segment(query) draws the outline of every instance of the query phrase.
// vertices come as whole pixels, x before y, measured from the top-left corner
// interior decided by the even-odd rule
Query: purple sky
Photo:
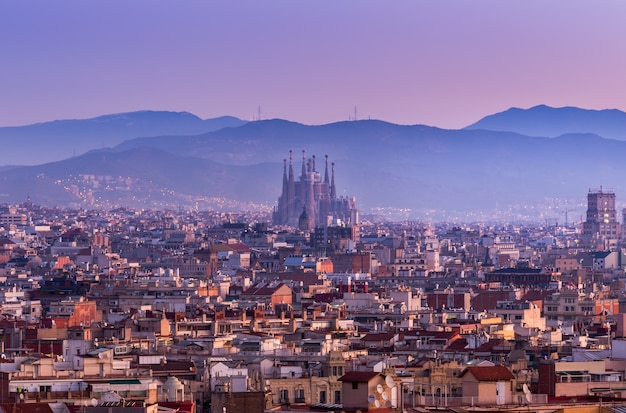
[[[0,126],[20,125],[57,119],[86,118],[104,114],[147,109],[189,111],[203,118],[232,115],[249,120],[261,105],[261,118],[282,118],[313,125],[349,119],[356,105],[359,119],[369,117],[405,124],[421,123],[448,128],[464,127],[484,116],[513,106],[526,107],[542,104],[600,109],[615,108],[626,110],[626,55],[623,42],[626,37],[626,2],[618,1],[538,0],[487,1],[449,0],[384,2],[364,0],[209,1],[109,0],[104,1],[20,0],[0,3]]]

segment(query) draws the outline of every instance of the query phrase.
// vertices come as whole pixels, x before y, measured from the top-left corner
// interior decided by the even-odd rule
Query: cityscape
[[[371,222],[360,217],[355,197],[338,197],[334,163],[303,152],[300,168],[294,167],[293,150],[274,183],[283,189],[272,212],[226,212],[132,209],[91,210],[38,206],[28,198],[20,204],[2,206],[0,217],[1,340],[0,406],[15,406],[23,411],[82,411],[146,412],[395,411],[564,411],[579,405],[621,406],[626,385],[626,289],[624,281],[626,225],[620,224],[615,192],[602,188],[588,190],[585,220],[579,224],[514,224],[398,222]]]
[[[30,0],[0,3],[0,315],[0,413],[625,413],[626,403],[626,113],[625,2],[460,0],[379,2],[372,0],[227,1],[115,0],[85,2]]]

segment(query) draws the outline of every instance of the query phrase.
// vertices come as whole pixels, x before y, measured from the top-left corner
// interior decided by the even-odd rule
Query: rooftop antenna
[[[260,121],[261,119],[261,106],[259,105],[257,109],[257,120]]]

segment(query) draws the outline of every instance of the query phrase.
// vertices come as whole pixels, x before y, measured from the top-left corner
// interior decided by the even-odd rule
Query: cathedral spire
[[[283,175],[283,194],[284,196],[287,192],[288,188],[287,167],[287,160],[285,159],[282,161],[284,162]]]
[[[306,175],[306,153],[304,149],[302,151],[302,164],[301,179],[304,179]]]
[[[316,172],[316,158],[315,154],[313,155],[312,156],[312,172]]]
[[[288,178],[290,183],[294,182],[293,160],[293,152],[291,149],[289,152],[289,178]]]
[[[325,171],[324,182],[325,184],[329,184],[329,180],[328,165],[328,155],[325,155]]]
[[[332,175],[330,189],[330,198],[332,199],[336,199],[336,195],[335,178],[334,162],[331,164],[332,168]]]

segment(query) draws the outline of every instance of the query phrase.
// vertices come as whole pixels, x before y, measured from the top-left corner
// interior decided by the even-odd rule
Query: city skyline
[[[71,1],[50,3],[38,2],[2,4],[0,35],[7,40],[1,47],[6,64],[1,68],[0,87],[7,98],[0,103],[0,126],[15,126],[60,119],[89,118],[104,114],[140,110],[188,111],[204,118],[229,115],[245,118],[283,118],[307,124],[322,124],[352,118],[374,118],[402,124],[425,124],[446,128],[462,128],[487,115],[514,107],[530,107],[541,104],[557,107],[576,106],[591,109],[626,108],[621,74],[626,68],[626,57],[615,52],[626,32],[620,20],[626,10],[622,3],[593,4],[585,2],[455,2],[443,4],[434,2],[381,4],[372,2],[236,2],[232,3],[110,2],[87,5]]]

